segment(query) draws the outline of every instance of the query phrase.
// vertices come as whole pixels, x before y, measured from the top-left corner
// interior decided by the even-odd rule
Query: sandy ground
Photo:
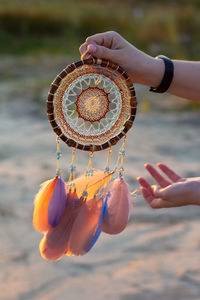
[[[45,107],[31,97],[39,95],[44,101],[46,93],[46,81],[53,79],[52,74],[56,74],[62,61],[50,63],[45,61],[33,68],[34,62],[26,63],[23,60],[17,63],[9,57],[4,66],[12,66],[12,71],[8,67],[7,74],[2,66],[1,73],[2,81],[0,85],[1,92],[0,107],[0,271],[0,300],[7,300],[15,299],[24,300],[52,300],[75,299],[100,300],[104,299],[117,300],[185,300],[200,299],[200,239],[199,235],[200,221],[200,207],[188,207],[155,211],[148,207],[138,192],[133,200],[134,204],[130,221],[124,232],[117,236],[101,235],[94,248],[85,257],[65,257],[57,262],[47,262],[41,258],[38,249],[38,245],[42,236],[32,226],[33,198],[41,182],[54,176],[56,164],[55,151],[55,136],[51,130],[45,114],[40,112]],[[158,112],[141,113],[140,104],[135,124],[127,139],[127,155],[125,164],[126,178],[132,190],[137,189],[136,176],[147,176],[142,165],[146,162],[154,163],[163,162],[174,168],[181,175],[191,177],[200,175],[200,140],[199,136],[200,120],[200,112],[188,112],[180,113]],[[67,169],[70,164],[71,156],[71,150],[62,144],[63,155],[61,161],[64,176],[67,176]],[[88,160],[87,154],[79,152],[77,156],[78,171],[82,172]],[[102,152],[94,156],[94,165],[98,168],[105,166],[100,162],[105,161],[106,153]],[[112,151],[112,165],[117,152],[118,145]],[[33,80],[40,73],[40,83]],[[45,69],[48,65],[49,75],[45,77]],[[31,69],[31,75],[23,76]]]

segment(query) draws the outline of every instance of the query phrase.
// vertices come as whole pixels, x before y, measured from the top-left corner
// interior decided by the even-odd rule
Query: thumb
[[[96,57],[99,58],[103,59],[112,60],[113,56],[113,53],[114,51],[106,47],[98,45],[89,44],[87,47],[87,53],[91,54],[91,55]]]
[[[166,188],[161,188],[157,186],[154,186],[153,189],[155,197],[158,198],[165,199],[166,195]]]

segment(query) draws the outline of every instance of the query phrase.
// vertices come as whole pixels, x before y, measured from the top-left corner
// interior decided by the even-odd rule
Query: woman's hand
[[[163,62],[152,57],[146,54],[135,47],[123,38],[117,33],[112,31],[96,34],[87,38],[84,44],[81,45],[79,49],[82,59],[87,58],[91,55],[98,58],[105,59],[109,60],[123,67],[126,72],[134,76],[134,82],[145,84],[152,86],[157,86],[160,82],[162,78],[164,71],[164,67]]]
[[[167,175],[170,180],[165,179],[152,165],[146,163],[145,167],[150,174],[156,181],[159,185],[151,186],[150,183],[145,179],[139,176],[137,179],[140,185],[142,194],[144,198],[147,202],[152,208],[163,208],[176,207],[188,205],[200,205],[200,177],[194,178],[185,178],[181,177],[172,170],[165,165],[160,163],[158,166],[163,173]]]
[[[92,56],[103,59],[109,60],[123,67],[125,71],[129,74],[132,80],[136,83],[138,83],[153,87],[158,87],[160,84],[164,75],[165,67],[163,60],[154,58],[141,51],[132,45],[117,33],[112,31],[96,34],[87,38],[84,44],[82,44],[79,50],[83,59]],[[173,60],[174,66],[174,75],[173,80],[167,92],[170,94],[196,101],[200,102],[200,86],[199,82],[200,74],[200,62],[181,61]]]

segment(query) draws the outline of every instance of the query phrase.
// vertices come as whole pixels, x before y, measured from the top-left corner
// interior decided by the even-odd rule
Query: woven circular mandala
[[[131,128],[135,118],[137,103],[133,84],[125,71],[119,66],[105,60],[90,58],[91,59],[82,60],[67,66],[56,78],[52,84],[48,97],[47,104],[47,111],[50,123],[54,131],[67,145],[81,150],[90,151],[97,151],[105,149],[117,143],[127,132]]]

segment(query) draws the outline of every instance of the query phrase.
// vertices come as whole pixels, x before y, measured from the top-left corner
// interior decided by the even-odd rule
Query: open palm
[[[146,169],[159,185],[151,185],[145,178],[139,177],[137,179],[140,186],[143,197],[152,208],[162,208],[175,207],[187,205],[200,205],[200,177],[192,178],[184,178],[175,173],[175,172],[164,164],[161,163],[157,164],[159,168],[169,179],[164,178],[153,166],[149,164],[145,164]]]

